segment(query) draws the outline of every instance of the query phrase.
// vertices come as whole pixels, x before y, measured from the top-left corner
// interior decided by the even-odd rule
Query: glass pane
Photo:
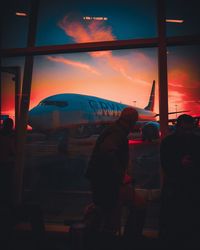
[[[15,88],[14,83],[12,79],[13,77],[14,76],[6,72],[1,74],[2,88],[2,96],[1,100],[2,108],[2,115],[7,117],[7,116],[13,119],[14,121],[15,116],[13,112],[15,108]]]
[[[29,119],[29,123],[32,127],[28,134],[27,143],[27,158],[25,189],[32,191],[35,197],[40,203],[47,213],[48,218],[55,217],[60,220],[82,216],[83,209],[91,200],[91,192],[89,182],[85,177],[85,173],[90,156],[96,140],[98,136],[111,120],[117,119],[121,105],[126,104],[143,108],[147,105],[149,98],[153,80],[157,80],[157,49],[151,49],[136,50],[110,51],[40,56],[35,57]],[[147,143],[142,141],[140,131],[136,131],[130,138],[131,164],[128,172],[135,177],[137,189],[141,192],[148,194],[148,190],[153,189],[158,190],[160,186],[159,153],[159,142]],[[156,100],[155,111],[158,111],[158,89],[156,83]],[[97,113],[97,118],[93,117],[93,113]]]
[[[76,43],[100,41],[104,41],[139,38],[156,37],[156,15],[155,0],[143,0],[139,1],[133,0],[126,0],[123,2],[113,1],[81,1],[77,0],[73,1],[67,1],[63,0],[55,1],[41,0],[38,22],[38,34],[37,45],[46,45],[59,44]]]
[[[169,104],[169,111],[173,112],[176,111],[188,111],[187,113],[195,116],[200,114],[200,75],[199,71],[200,55],[200,46],[182,46],[178,47],[172,47],[168,48],[168,72]],[[170,117],[176,118],[178,114]]]
[[[149,93],[152,81],[155,79],[157,70],[156,49],[139,49],[137,50],[108,51],[55,55],[39,56],[35,57],[34,75],[32,89],[31,107],[36,105],[43,99],[48,96],[60,93],[76,93],[88,95],[94,95],[103,98],[112,100],[133,105],[134,101],[138,107],[144,107],[148,99]],[[155,106],[156,112],[158,111],[157,105]]]
[[[5,1],[2,7],[1,5],[1,21],[2,25],[1,26],[2,30],[1,39],[1,44],[2,48],[9,48],[26,47],[27,45],[27,41],[28,27],[29,17],[28,17],[30,9],[30,1],[26,0],[20,0],[16,1],[9,0]]]
[[[32,145],[32,149],[33,157],[37,157],[38,161],[31,161],[41,165],[42,178],[47,178],[46,175],[51,175],[51,182],[40,181],[47,189],[71,191],[78,190],[88,190],[88,185],[84,177],[84,172],[90,155],[96,139],[99,134],[108,122],[102,115],[104,113],[109,117],[114,104],[106,104],[108,100],[118,103],[112,118],[117,119],[120,105],[126,104],[143,108],[147,105],[149,98],[153,79],[157,80],[157,72],[156,49],[144,49],[138,50],[108,51],[57,55],[39,56],[35,57],[34,71],[31,98],[29,123],[33,128],[31,138],[33,144],[38,140],[44,141],[39,144]],[[101,106],[101,113],[98,121],[93,121],[92,112],[97,110]],[[155,112],[158,112],[158,96],[156,93],[156,99]],[[44,167],[48,168],[50,171],[43,173]],[[84,113],[88,106],[91,110]],[[142,185],[138,179],[138,187]],[[34,138],[34,133],[39,133]]]
[[[158,113],[157,58],[157,49],[139,49],[137,50],[109,51],[56,55],[38,56],[34,57],[34,65],[29,116],[28,120],[33,129],[28,130],[25,152],[24,187],[24,197],[39,202],[45,214],[45,220],[62,222],[68,218],[82,217],[83,209],[91,200],[91,192],[89,183],[84,174],[86,170],[88,161],[98,135],[108,124],[108,118],[117,119],[120,108],[125,104],[144,109],[148,103],[153,80],[156,80],[156,93],[155,112]],[[129,144],[131,155],[131,163],[128,172],[135,177],[137,190],[148,199],[151,190],[159,190],[160,186],[159,153],[159,141],[147,142],[142,142],[140,130],[136,130],[130,137]],[[101,122],[95,123],[92,116],[100,106],[101,111],[98,115]],[[18,65],[13,58],[11,64],[6,60],[3,65]],[[89,110],[84,113],[88,104]],[[66,120],[71,123],[66,124]]]
[[[199,1],[195,0],[188,1],[176,0],[167,0],[166,3],[166,7],[167,27],[167,36],[171,36],[190,35],[198,35],[200,34],[199,25]]]
[[[16,80],[22,81],[21,80],[23,75],[24,65],[24,57],[18,57],[16,58],[3,58],[2,61],[1,81],[2,87],[1,85],[2,91],[2,96],[1,100],[2,104],[2,114],[8,115],[11,118],[15,121],[15,90]],[[16,68],[19,68],[19,75],[16,73],[18,69]]]

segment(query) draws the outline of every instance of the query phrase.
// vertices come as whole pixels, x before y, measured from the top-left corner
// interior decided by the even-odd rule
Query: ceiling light
[[[183,23],[185,21],[181,19],[166,19],[166,22],[173,23]]]
[[[28,16],[28,14],[24,12],[16,12],[15,15],[18,16],[25,16],[23,17]]]

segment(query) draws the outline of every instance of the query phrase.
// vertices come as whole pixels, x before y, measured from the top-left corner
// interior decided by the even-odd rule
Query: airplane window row
[[[64,107],[68,106],[68,102],[64,101],[51,101],[53,100],[49,101],[51,100],[48,100],[40,102],[41,103],[38,105],[42,106],[51,106]]]

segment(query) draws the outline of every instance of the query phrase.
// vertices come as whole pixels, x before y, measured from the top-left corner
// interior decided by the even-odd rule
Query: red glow
[[[32,130],[32,127],[28,125],[27,126],[27,130]]]
[[[169,82],[168,86],[169,90],[169,110],[172,111],[191,110],[188,114],[193,115],[200,114],[199,92],[200,83],[199,78],[195,76],[195,72],[187,62],[182,61],[178,66],[178,61],[177,63],[177,67],[175,67],[169,71]],[[173,116],[176,117],[176,115]]]
[[[142,140],[136,139],[138,140],[129,140],[128,144],[129,142],[129,145],[134,145],[132,144],[136,145],[144,143]]]

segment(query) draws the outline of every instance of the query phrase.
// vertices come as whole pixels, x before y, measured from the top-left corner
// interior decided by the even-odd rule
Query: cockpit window
[[[43,100],[45,101],[41,101],[39,104],[39,106],[51,106],[64,107],[68,106],[68,102],[64,101],[59,101],[47,100]]]

